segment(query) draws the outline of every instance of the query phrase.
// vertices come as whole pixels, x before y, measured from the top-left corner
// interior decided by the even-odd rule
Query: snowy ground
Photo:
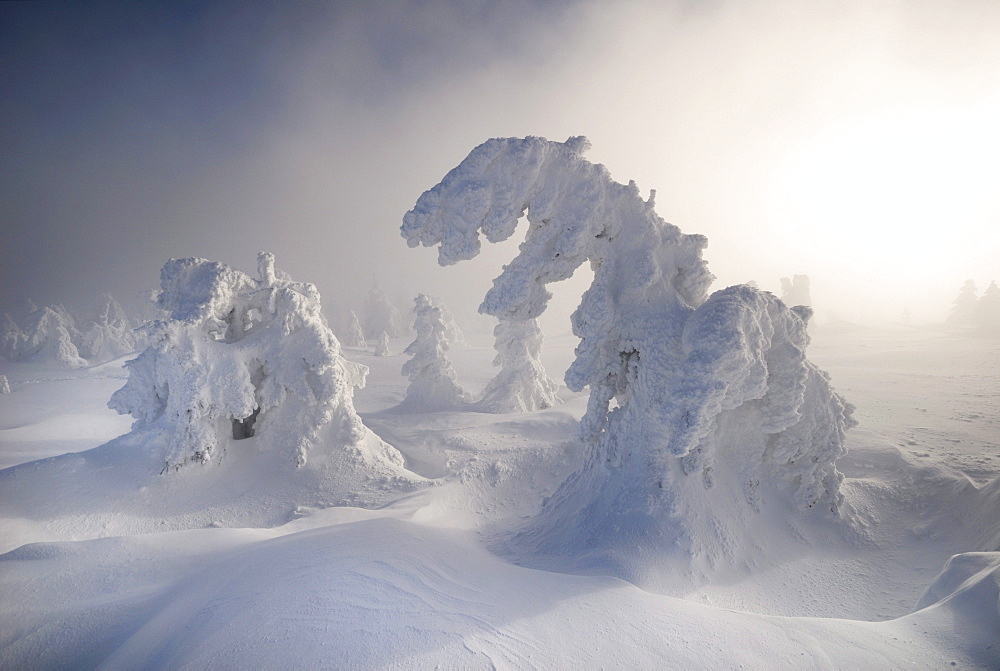
[[[1000,652],[1000,341],[905,327],[890,331],[827,327],[816,332],[809,354],[856,407],[860,426],[849,432],[849,453],[839,464],[859,532],[853,540],[831,535],[827,544],[812,538],[790,549],[786,560],[707,582],[677,573],[652,574],[641,585],[546,563],[544,571],[500,539],[530,516],[582,458],[573,436],[587,397],[562,390],[558,408],[526,415],[493,415],[470,412],[403,414],[391,411],[404,395],[402,340],[392,343],[393,356],[376,358],[367,350],[345,350],[346,357],[372,367],[368,385],[354,399],[366,425],[404,454],[414,482],[327,500],[305,496],[301,476],[279,469],[249,440],[228,447],[250,451],[207,467],[216,472],[159,475],[138,444],[110,440],[127,432],[130,422],[104,407],[111,393],[125,382],[120,361],[77,371],[22,364],[0,364],[14,392],[0,397],[0,540],[0,645],[0,668],[92,667],[339,668],[431,667],[570,668],[999,668]],[[484,344],[453,351],[453,360],[466,390],[480,393],[493,373],[491,348]],[[543,359],[555,378],[569,363],[576,340],[566,335],[547,339]]]

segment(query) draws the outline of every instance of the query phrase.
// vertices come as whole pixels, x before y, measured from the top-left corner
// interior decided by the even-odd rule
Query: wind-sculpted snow
[[[591,546],[622,536],[681,546],[713,563],[749,561],[761,548],[752,534],[751,518],[766,505],[785,505],[804,510],[815,506],[837,516],[841,511],[840,476],[833,463],[843,452],[844,431],[852,424],[849,406],[833,392],[825,375],[805,359],[807,310],[792,310],[769,294],[746,286],[732,287],[705,299],[712,277],[701,256],[707,242],[703,236],[685,234],[655,214],[652,195],[643,201],[635,184],[614,183],[605,168],[585,161],[586,138],[572,138],[563,144],[532,137],[521,139],[492,139],[478,147],[437,185],[423,194],[404,219],[402,233],[410,245],[438,246],[442,266],[473,257],[480,251],[480,234],[495,242],[511,237],[522,214],[530,224],[519,254],[503,269],[479,310],[507,321],[532,320],[543,312],[551,295],[545,285],[568,278],[587,260],[595,275],[572,318],[573,333],[581,339],[565,379],[571,391],[590,389],[588,409],[581,423],[581,437],[591,448],[587,464],[556,493],[528,535],[555,552],[572,551],[574,533]]]
[[[170,315],[147,326],[152,344],[128,365],[128,383],[113,395],[108,406],[135,419],[134,431],[152,428],[169,436],[164,468],[175,469],[189,462],[207,462],[213,459],[221,442],[257,436],[260,444],[286,451],[290,460],[304,465],[309,450],[322,438],[339,448],[356,450],[362,458],[402,465],[399,453],[368,434],[353,406],[353,388],[363,386],[368,368],[343,360],[339,344],[321,314],[319,293],[313,284],[296,282],[274,269],[273,254],[260,254],[257,280],[224,264],[193,258],[168,261],[162,271],[158,305]]]
[[[516,413],[529,412],[552,407],[559,401],[556,395],[558,384],[547,375],[539,360],[543,335],[535,319],[520,321],[502,320],[494,329],[497,353],[492,365],[501,367],[501,371],[490,381],[479,404],[480,409],[496,413]]]

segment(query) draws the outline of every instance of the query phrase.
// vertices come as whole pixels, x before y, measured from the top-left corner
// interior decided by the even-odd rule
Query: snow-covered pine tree
[[[399,406],[400,410],[412,412],[429,412],[459,408],[468,402],[467,396],[458,383],[456,373],[447,355],[450,345],[446,336],[446,327],[440,305],[424,294],[419,294],[415,299],[413,328],[417,337],[403,352],[412,356],[402,367],[401,373],[410,379],[405,397]]]
[[[389,298],[376,279],[369,291],[364,310],[363,331],[366,338],[371,339],[377,339],[383,331],[393,338],[401,336],[405,333],[405,325],[401,313]]]
[[[960,290],[959,294],[953,302],[951,311],[945,322],[950,325],[957,326],[973,326],[976,322],[976,307],[978,302],[976,285],[974,281],[970,279],[964,282]]]
[[[990,284],[978,301],[976,305],[975,317],[978,328],[984,333],[989,335],[1000,334],[1000,288],[994,280]]]
[[[223,264],[198,258],[172,259],[162,268],[158,305],[168,316],[147,325],[152,344],[127,364],[129,379],[108,401],[111,408],[135,418],[134,431],[151,431],[150,444],[165,444],[164,471],[175,470],[189,463],[206,463],[214,459],[220,446],[237,439],[254,437],[260,446],[285,452],[289,463],[304,465],[311,449],[342,450],[358,462],[402,466],[401,455],[365,429],[353,406],[353,389],[363,387],[368,368],[342,359],[339,343],[322,316],[319,293],[313,284],[296,282],[274,268],[273,254],[259,254],[257,279]]]
[[[374,355],[378,357],[389,356],[389,336],[384,330],[379,337],[375,348]]]
[[[493,139],[476,148],[436,186],[424,193],[404,218],[401,232],[410,245],[438,246],[439,262],[444,266],[478,255],[483,234],[492,243],[510,238],[523,214],[530,223],[519,253],[496,279],[479,310],[505,321],[537,319],[551,296],[545,285],[567,279],[585,261],[594,269],[594,279],[572,317],[573,332],[581,339],[564,381],[572,391],[591,390],[580,434],[589,451],[584,465],[560,487],[522,536],[525,542],[556,553],[620,544],[679,549],[682,562],[694,558],[708,566],[745,565],[773,549],[763,546],[754,532],[768,529],[767,516],[816,509],[838,517],[844,510],[836,461],[844,452],[845,430],[853,424],[850,407],[831,389],[827,375],[806,360],[808,308],[790,308],[771,295],[741,284],[705,297],[713,277],[702,259],[705,237],[685,234],[659,217],[654,210],[654,192],[643,201],[635,184],[614,183],[606,169],[581,157],[590,144],[581,136],[561,143],[530,137]]]
[[[483,411],[495,413],[513,413],[530,412],[551,407],[558,403],[557,393],[559,385],[547,375],[540,361],[542,333],[535,319],[519,321],[501,320],[494,329],[496,355],[492,365],[501,367],[500,371],[489,383],[479,404]]]
[[[109,294],[102,294],[101,299],[102,303],[97,315],[81,333],[79,349],[84,358],[99,362],[106,361],[134,352],[139,342],[136,332],[130,320],[117,300]]]
[[[358,348],[365,348],[368,346],[367,341],[359,320],[355,312],[350,309],[348,319],[348,327],[345,336],[345,340],[344,344],[349,347]]]

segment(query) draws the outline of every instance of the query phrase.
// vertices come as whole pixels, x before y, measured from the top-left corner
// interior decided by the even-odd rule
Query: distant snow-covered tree
[[[360,348],[365,348],[368,346],[367,341],[359,320],[355,312],[350,309],[348,319],[348,324],[347,331],[345,335],[345,345],[349,347]]]
[[[753,530],[768,527],[757,512],[773,506],[788,512],[815,508],[837,517],[843,509],[836,459],[844,453],[844,432],[853,424],[850,407],[831,388],[827,376],[805,359],[807,308],[791,308],[771,295],[746,286],[730,287],[705,300],[712,277],[701,256],[707,242],[703,236],[685,234],[656,215],[653,194],[643,201],[635,184],[614,183],[606,169],[581,157],[590,144],[582,137],[562,143],[533,138],[489,140],[475,149],[405,215],[401,232],[410,245],[438,246],[439,262],[445,266],[478,255],[483,234],[491,243],[508,239],[525,213],[530,227],[519,253],[495,280],[479,310],[507,321],[537,319],[551,296],[545,285],[569,278],[582,263],[589,262],[595,278],[572,317],[573,332],[581,339],[564,381],[572,391],[591,390],[580,436],[589,448],[586,462],[554,495],[523,537],[556,553],[621,542],[684,549],[683,557],[699,557],[714,565],[752,562],[763,551]]]
[[[788,306],[792,307],[800,305],[807,306],[812,305],[809,287],[810,287],[810,280],[808,275],[793,275],[792,279],[786,277],[780,279],[782,290],[781,300]]]
[[[480,402],[481,409],[495,413],[513,413],[530,412],[551,407],[558,403],[557,393],[559,385],[547,375],[540,361],[542,333],[535,319],[519,321],[501,320],[494,330],[496,355],[492,365],[501,367],[500,371],[489,383]]]
[[[87,362],[81,357],[76,344],[79,340],[80,334],[73,318],[65,308],[59,305],[38,308],[26,316],[18,326],[19,333],[15,332],[13,336],[8,336],[10,326],[5,326],[4,341],[5,347],[12,342],[16,342],[9,358],[13,360],[51,361],[70,368],[78,368],[86,366]]]
[[[9,382],[5,375],[0,375],[0,394],[10,394],[11,390],[9,384]]]
[[[107,361],[134,352],[139,344],[139,338],[130,320],[117,300],[108,293],[101,296],[102,304],[95,319],[91,321],[80,334],[80,352],[84,358],[99,361]]]
[[[389,299],[376,280],[369,291],[364,310],[363,332],[366,338],[374,339],[379,337],[384,331],[390,337],[398,337],[404,334],[406,329],[402,316],[397,308]]]
[[[447,355],[450,345],[447,336],[442,307],[426,295],[420,294],[415,299],[413,328],[417,338],[403,351],[412,356],[402,367],[402,374],[410,378],[405,397],[398,408],[403,410],[417,412],[429,412],[457,408],[468,402],[466,394],[457,382],[457,375]]]
[[[353,388],[363,386],[368,368],[343,360],[338,342],[322,316],[319,293],[313,284],[292,281],[286,274],[275,270],[273,254],[260,253],[256,279],[228,266],[200,258],[172,259],[163,267],[158,305],[168,316],[147,325],[152,344],[128,364],[128,382],[112,396],[108,407],[135,417],[134,431],[149,430],[165,437],[164,470],[176,470],[188,463],[209,463],[230,440],[254,437],[260,446],[285,451],[289,460],[303,466],[311,449],[347,450],[363,461],[402,465],[401,455],[365,429],[353,406]]]
[[[9,314],[5,313],[4,316],[2,330],[0,330],[0,355],[9,361],[15,361],[19,359],[21,354],[22,346],[26,339],[26,336],[16,322]]]
[[[384,330],[379,337],[375,348],[374,355],[378,357],[387,356],[389,355],[389,338],[387,333]]]
[[[968,279],[961,287],[959,294],[953,302],[951,311],[945,323],[956,326],[973,326],[976,322],[976,307],[978,302],[976,286],[974,280]]]
[[[993,280],[978,301],[976,305],[975,315],[977,324],[980,330],[988,334],[1000,334],[1000,288]]]
[[[466,346],[467,342],[463,331],[450,311],[444,304],[440,298],[430,296],[430,300],[441,309],[441,317],[444,324],[445,332],[445,337],[451,347],[462,346]]]

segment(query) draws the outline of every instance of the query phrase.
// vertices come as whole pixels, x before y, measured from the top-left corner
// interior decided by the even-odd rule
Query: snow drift
[[[478,255],[481,234],[493,243],[511,237],[522,214],[530,224],[519,253],[496,279],[479,310],[503,320],[531,320],[542,314],[551,295],[545,285],[569,278],[580,265],[589,261],[595,278],[572,317],[573,332],[581,339],[564,381],[572,391],[591,390],[579,436],[590,448],[585,465],[568,479],[524,534],[537,551],[561,553],[625,544],[628,554],[637,546],[680,549],[710,567],[754,564],[767,549],[755,533],[754,519],[769,507],[836,518],[845,513],[835,461],[843,452],[844,431],[852,425],[851,408],[832,390],[827,376],[806,360],[808,309],[791,309],[771,295],[746,286],[731,287],[706,297],[713,278],[701,256],[707,242],[703,236],[685,234],[655,214],[653,193],[643,201],[635,184],[613,182],[605,168],[582,158],[590,143],[580,136],[561,143],[530,137],[487,140],[423,196],[404,218],[401,232],[410,245],[438,246],[440,264],[447,265]]]

